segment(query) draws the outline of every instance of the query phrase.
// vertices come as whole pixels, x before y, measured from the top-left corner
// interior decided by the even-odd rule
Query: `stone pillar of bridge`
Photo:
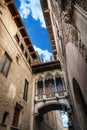
[[[57,92],[56,80],[56,78],[57,77],[53,76],[55,88],[55,92]]]
[[[43,94],[45,94],[46,93],[45,88],[45,79],[43,77]]]

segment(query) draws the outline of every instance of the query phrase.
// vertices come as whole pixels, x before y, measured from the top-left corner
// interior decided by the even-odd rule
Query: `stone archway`
[[[73,87],[75,99],[75,105],[76,103],[75,107],[76,106],[77,115],[80,126],[80,129],[83,130],[87,130],[87,106],[83,96],[82,92],[78,83],[76,79],[74,77],[73,79]]]
[[[61,103],[55,103],[53,102],[53,103],[48,103],[40,107],[39,107],[39,109],[38,109],[38,115],[35,118],[36,119],[36,126],[37,127],[36,130],[56,130],[52,128],[52,124],[51,127],[49,127],[49,123],[47,124],[47,122],[46,123],[44,122],[44,115],[49,113],[49,112],[55,112],[55,111],[58,112],[58,110],[62,110],[68,112],[70,109],[67,107],[67,105]],[[52,118],[52,117],[49,117]],[[56,122],[56,119],[55,122]],[[57,111],[56,110],[57,110]],[[50,113],[51,114],[51,113]],[[60,116],[61,116],[61,115]],[[61,118],[62,118],[62,117]],[[58,118],[57,118],[58,119]],[[62,130],[63,130],[63,129]]]
[[[67,106],[67,105],[60,103],[49,103],[45,105],[44,105],[38,109],[38,112],[39,116],[42,116],[46,113],[53,110],[63,110],[68,111],[69,109]]]

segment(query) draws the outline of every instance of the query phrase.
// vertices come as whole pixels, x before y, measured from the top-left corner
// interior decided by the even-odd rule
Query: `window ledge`
[[[13,126],[11,126],[11,130],[20,130],[20,128]]]
[[[6,127],[7,125],[3,123],[1,123],[1,127],[2,126]]]

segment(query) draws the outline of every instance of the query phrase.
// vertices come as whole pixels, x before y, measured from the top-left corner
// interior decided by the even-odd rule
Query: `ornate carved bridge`
[[[63,74],[61,70],[60,62],[58,61],[53,61],[46,63],[42,63],[38,65],[33,65],[32,68],[34,75],[35,73],[35,79],[34,77],[35,83],[35,110],[34,112],[36,116],[40,115],[41,117],[41,113],[43,116],[43,114],[49,112],[47,111],[56,110],[66,110],[66,112],[69,108],[68,95],[67,89],[65,85]]]

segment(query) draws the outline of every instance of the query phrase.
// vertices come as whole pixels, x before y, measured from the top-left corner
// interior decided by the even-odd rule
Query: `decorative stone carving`
[[[87,48],[85,46],[82,42],[80,42],[79,49],[80,52],[86,63],[87,63]]]
[[[80,53],[84,59],[87,64],[87,48],[86,48],[84,43],[82,42],[81,37],[81,33],[76,26],[75,29],[73,31],[73,41],[75,44],[75,45],[78,49]]]
[[[60,10],[64,11],[64,20],[65,22],[70,24],[72,21],[73,12],[73,8],[74,0],[65,0],[67,1],[61,0],[61,7],[62,9]]]
[[[68,13],[67,12],[64,16],[64,21],[67,23],[71,23],[72,19],[70,14]]]

